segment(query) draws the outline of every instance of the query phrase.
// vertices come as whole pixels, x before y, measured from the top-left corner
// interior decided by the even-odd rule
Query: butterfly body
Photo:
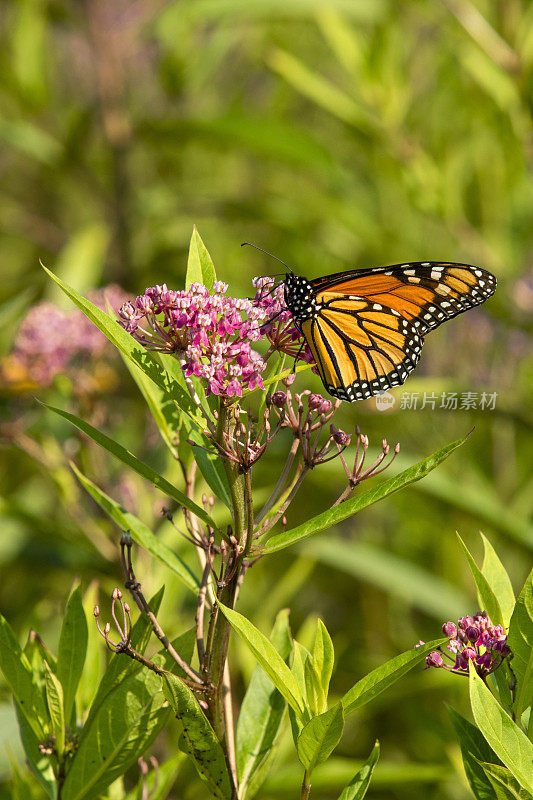
[[[426,334],[447,320],[483,302],[495,292],[496,278],[485,270],[466,264],[431,262],[417,262],[370,269],[353,270],[311,280],[290,273],[285,276],[284,287],[285,302],[312,352],[325,388],[334,396],[347,401],[366,399],[403,383],[418,362]]]

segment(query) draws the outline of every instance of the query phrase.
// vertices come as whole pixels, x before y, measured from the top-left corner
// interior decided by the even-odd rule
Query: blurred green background
[[[31,304],[44,298],[69,308],[39,268],[39,258],[79,291],[118,282],[131,296],[158,282],[181,288],[192,224],[196,224],[231,295],[249,296],[252,276],[279,271],[275,261],[239,244],[246,239],[270,250],[308,278],[347,268],[427,259],[462,261],[487,267],[498,276],[499,290],[487,305],[458,318],[428,338],[420,366],[386,412],[379,411],[374,400],[343,406],[340,415],[347,431],[358,423],[376,449],[383,437],[402,446],[398,470],[476,427],[467,444],[425,480],[300,547],[262,560],[247,577],[239,607],[267,632],[279,607],[291,606],[293,630],[306,642],[317,614],[328,624],[339,656],[334,690],[340,694],[370,669],[420,640],[437,637],[442,622],[477,610],[472,582],[455,538],[457,528],[478,557],[480,527],[495,546],[519,589],[530,565],[533,533],[532,359],[533,299],[533,5],[525,0],[403,0],[180,0],[10,0],[1,4],[0,91],[1,404],[2,432],[1,562],[0,606],[23,642],[31,626],[55,647],[62,607],[74,577],[100,581],[103,598],[120,579],[116,548],[119,533],[86,497],[67,466],[69,458],[176,547],[183,548],[159,514],[164,500],[36,405],[34,395],[85,416],[177,482],[180,475],[168,458],[126,368],[109,352],[91,367],[94,383],[80,390],[75,372],[58,375],[52,386],[40,387],[14,374],[9,356],[20,321]],[[411,800],[423,791],[436,800],[460,800],[468,795],[445,701],[468,716],[466,686],[451,676],[417,670],[351,720],[332,765],[316,775],[314,798],[334,798],[379,736],[383,753],[369,797]],[[179,583],[141,553],[136,561],[147,593],[166,582],[163,622],[172,636],[190,626],[194,608]],[[312,472],[289,516],[290,526],[328,506],[342,488],[337,465]],[[261,800],[294,797],[298,773],[289,743],[282,742],[274,775],[257,796]],[[9,797],[9,757],[22,758],[6,687],[0,694],[0,729],[9,746],[0,760],[0,798]],[[496,409],[447,410],[439,408],[441,392],[497,392]],[[276,480],[286,443],[279,439],[255,477],[258,503]],[[203,797],[191,770],[183,771],[171,797],[188,800]],[[402,391],[437,394],[437,408],[401,409]],[[253,665],[246,653],[233,644],[237,700]],[[320,390],[318,378],[306,371],[295,386]],[[159,757],[174,750],[171,733],[156,747]]]

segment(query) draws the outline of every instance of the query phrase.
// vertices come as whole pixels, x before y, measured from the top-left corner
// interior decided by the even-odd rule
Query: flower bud
[[[93,613],[96,619],[97,618],[98,618],[100,614],[100,610],[98,605],[97,604],[94,608]]]
[[[285,392],[281,391],[276,391],[272,396],[272,401],[273,405],[280,409],[286,406],[287,400],[287,396]]]
[[[469,626],[465,632],[467,639],[472,643],[476,643],[479,638],[480,632],[478,628],[474,626]]]
[[[434,667],[438,668],[443,667],[444,663],[442,656],[438,651],[433,651],[425,658],[427,667]]]
[[[466,647],[464,650],[462,655],[467,659],[469,660],[473,660],[477,657],[477,653],[475,649],[471,647]]]
[[[451,638],[455,638],[457,634],[457,626],[452,622],[450,621],[443,624],[442,628],[443,634]]]
[[[308,404],[309,410],[320,410],[322,405],[326,400],[319,394],[310,394],[308,400]]]
[[[291,386],[294,382],[296,375],[294,372],[292,372],[282,380],[282,383],[287,387]]]
[[[469,626],[473,625],[474,619],[470,616],[464,616],[466,617],[461,617],[458,621],[458,626],[461,630],[465,631]]]
[[[320,414],[326,414],[330,412],[332,408],[333,405],[331,401],[327,399],[323,399],[323,400],[318,410],[319,410]]]

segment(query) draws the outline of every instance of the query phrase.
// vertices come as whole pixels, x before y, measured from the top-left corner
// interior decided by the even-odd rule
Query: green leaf
[[[28,722],[30,728],[40,741],[44,738],[49,717],[45,708],[44,701],[38,686],[34,678],[31,667],[11,628],[4,617],[0,615],[0,667],[18,705]]]
[[[319,677],[324,698],[328,697],[329,686],[334,664],[334,650],[332,641],[326,627],[320,618],[318,618],[316,632],[312,654],[313,662],[316,672]]]
[[[71,595],[68,601],[62,625],[58,648],[57,671],[57,676],[62,686],[64,698],[64,712],[66,720],[70,720],[77,690],[85,662],[88,639],[88,630],[87,621],[83,606],[80,586],[78,585]]]
[[[115,780],[123,775],[149,747],[169,717],[170,711],[166,705],[158,676],[148,670],[141,668],[113,687],[83,729],[83,735],[64,783],[61,796],[62,800],[88,800],[99,795]],[[127,656],[120,654],[123,659],[128,660]]]
[[[311,715],[316,716],[326,710],[327,706],[326,697],[323,691],[321,682],[315,667],[312,656],[309,654],[304,663],[304,679],[306,692],[307,704]]]
[[[506,630],[508,630],[509,624],[515,605],[515,597],[511,582],[508,574],[491,544],[487,538],[480,532],[484,547],[484,558],[481,571],[486,579],[498,601],[502,613],[503,623]]]
[[[89,708],[96,694],[103,670],[103,652],[101,646],[101,639],[94,622],[93,609],[98,603],[98,581],[92,581],[85,593],[83,599],[83,607],[88,626],[88,638],[87,651],[81,679],[78,685],[76,700],[79,711],[79,716],[84,719]]]
[[[319,715],[312,718],[303,728],[298,738],[297,745],[297,754],[309,777],[315,767],[327,760],[341,739],[344,728],[344,716],[342,703],[338,702],[330,709]]]
[[[239,798],[251,798],[259,788],[263,780],[276,747],[277,741],[287,703],[261,666],[257,663],[252,674],[239,713],[236,735],[236,758],[239,781]],[[292,651],[293,645],[289,624],[289,611],[285,609],[278,613],[270,638],[273,645],[286,663]]]
[[[20,732],[20,736],[28,764],[37,780],[48,796],[55,800],[57,796],[57,782],[51,765],[49,756],[45,755],[40,751],[39,746],[43,740],[43,736],[37,736],[28,721],[27,717],[19,705],[15,700],[15,709]]]
[[[467,558],[477,589],[479,602],[482,609],[487,612],[493,625],[499,624],[503,624],[503,619],[501,610],[497,599],[488,581],[476,564],[468,549],[459,534],[456,534]]]
[[[517,682],[515,693],[515,713],[519,720],[524,710],[530,706],[533,700],[533,569],[528,576],[516,603],[510,622],[507,642],[513,654],[511,662],[511,666]]]
[[[65,744],[65,717],[62,685],[50,668],[47,662],[44,660],[43,665],[45,681],[46,696],[52,727],[52,731],[55,737],[55,748],[60,759],[63,755]]]
[[[121,353],[132,360],[152,381],[172,398],[184,412],[201,424],[203,415],[182,384],[170,377],[161,360],[157,355],[149,351],[141,345],[109,314],[103,311],[61,280],[59,277],[42,265],[45,271],[65,293],[98,328]]]
[[[207,785],[214,796],[220,800],[231,800],[232,794],[230,782],[223,751],[209,722],[202,711],[194,694],[179,678],[169,672],[162,676],[164,693],[177,717],[183,725],[183,735],[186,742],[186,749],[192,759],[201,778]]]
[[[454,726],[461,750],[465,772],[473,793],[478,800],[496,800],[496,796],[491,782],[480,765],[480,761],[501,762],[490,747],[478,728],[452,708],[447,707]]]
[[[495,796],[497,800],[531,800],[531,794],[520,786],[509,770],[502,766],[490,763],[480,763],[495,792]]]
[[[393,684],[415,666],[421,662],[428,654],[448,641],[446,638],[440,638],[415,649],[407,651],[395,657],[372,671],[359,681],[346,693],[342,699],[344,710],[346,716],[367,703]]]
[[[477,674],[474,667],[470,661],[470,700],[475,721],[487,741],[498,757],[510,771],[523,788],[533,794],[533,744],[498,703],[484,682]]]
[[[194,226],[190,242],[186,276],[186,289],[193,283],[203,284],[211,293],[216,277],[215,270],[212,259],[199,234],[196,226]]]
[[[216,525],[209,515],[199,506],[150,467],[138,459],[127,449],[83,420],[74,415],[45,403],[38,401],[45,407],[67,420],[73,425],[102,447],[155,486],[162,492],[190,510],[210,526],[216,529]]]
[[[384,481],[377,486],[320,514],[291,530],[275,535],[269,539],[263,553],[276,552],[332,526],[350,517],[396,491],[421,479],[447,458],[459,447],[465,442],[467,436],[450,444],[417,464],[410,467],[394,477]]]
[[[177,575],[186,586],[193,592],[198,592],[199,580],[180,557],[164,544],[161,540],[157,538],[147,526],[133,514],[127,511],[80,472],[76,466],[71,462],[71,466],[76,475],[83,486],[98,504],[122,530],[129,531],[134,539],[138,544],[157,558]]]
[[[233,628],[249,648],[259,663],[291,707],[301,716],[305,708],[303,698],[297,683],[291,671],[271,642],[244,616],[219,602],[218,606],[220,611],[228,620]]]
[[[344,789],[337,800],[363,800],[370,784],[375,766],[379,758],[380,752],[380,748],[379,741],[376,741],[368,759],[350,782]]]

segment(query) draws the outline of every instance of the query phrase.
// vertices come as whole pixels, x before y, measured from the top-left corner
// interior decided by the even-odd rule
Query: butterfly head
[[[291,273],[287,273],[284,282],[284,294],[285,302],[293,317],[298,322],[302,322],[312,316],[315,309],[315,304],[313,288],[311,282],[305,278]]]

